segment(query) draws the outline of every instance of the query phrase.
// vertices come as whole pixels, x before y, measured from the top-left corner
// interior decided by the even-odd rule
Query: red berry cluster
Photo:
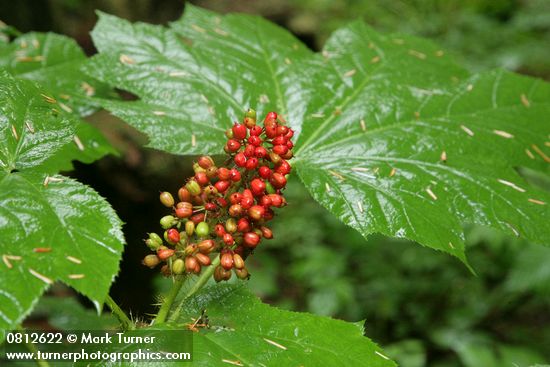
[[[246,113],[242,124],[236,123],[226,131],[227,142],[224,148],[229,157],[223,166],[217,166],[211,157],[202,155],[193,166],[195,173],[178,192],[178,203],[169,192],[161,192],[160,197],[161,204],[173,209],[173,214],[162,217],[160,223],[164,230],[164,240],[154,232],[144,241],[155,254],[147,255],[142,262],[152,268],[165,261],[160,271],[167,276],[188,273],[200,273],[203,266],[209,266],[218,255],[219,262],[214,271],[214,279],[218,281],[231,279],[232,268],[239,279],[250,277],[245,265],[246,259],[258,245],[262,238],[269,239],[273,238],[272,230],[265,224],[274,217],[274,209],[287,205],[282,193],[291,169],[288,160],[292,158],[293,130],[282,123],[275,112],[269,112],[265,118],[263,127],[256,124],[256,111],[249,109]]]

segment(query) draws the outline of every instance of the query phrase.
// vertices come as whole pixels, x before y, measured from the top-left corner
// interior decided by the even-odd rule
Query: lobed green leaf
[[[248,107],[256,107],[261,117],[268,110],[276,109],[296,132],[295,169],[314,198],[343,221],[366,236],[375,232],[414,240],[421,244],[452,254],[465,262],[463,224],[472,223],[493,227],[510,234],[548,245],[549,194],[531,187],[514,169],[521,166],[542,172],[547,171],[550,158],[549,143],[550,87],[547,83],[498,70],[481,74],[470,74],[431,42],[403,35],[381,35],[362,22],[355,22],[334,33],[320,54],[314,54],[286,31],[258,17],[232,14],[223,16],[188,5],[183,18],[168,28],[126,21],[102,14],[92,36],[100,52],[85,69],[94,77],[135,94],[140,99],[132,102],[104,101],[103,106],[149,136],[151,147],[179,154],[220,153],[224,138],[222,131]]]

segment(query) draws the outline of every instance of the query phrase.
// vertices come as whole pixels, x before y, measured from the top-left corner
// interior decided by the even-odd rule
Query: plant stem
[[[179,277],[175,281],[166,297],[165,297],[161,306],[155,319],[154,319],[152,324],[160,324],[164,323],[167,317],[173,303],[181,288],[187,279],[187,277]]]
[[[32,343],[25,343],[25,345],[28,350],[34,354],[36,364],[40,367],[50,367],[49,363],[46,361],[40,358],[38,358],[38,350],[34,344]],[[16,329],[22,333],[26,333],[25,329],[21,326],[20,326]]]
[[[111,295],[107,295],[105,302],[118,319],[121,324],[123,331],[132,330],[136,329],[134,324],[128,317],[125,313],[118,305],[110,296]]]
[[[180,313],[184,306],[185,301],[193,295],[203,287],[213,275],[215,268],[219,265],[220,261],[220,257],[216,256],[209,267],[204,271],[193,285],[185,295],[176,308],[172,314],[169,319],[170,323],[176,321]]]

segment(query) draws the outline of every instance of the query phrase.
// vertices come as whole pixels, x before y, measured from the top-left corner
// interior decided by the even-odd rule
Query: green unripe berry
[[[230,128],[226,130],[225,133],[225,134],[228,139],[232,139],[234,135],[232,129]]]
[[[210,232],[208,224],[205,222],[200,222],[196,227],[195,231],[199,237],[206,237],[208,236]]]
[[[154,233],[149,233],[149,237],[148,239],[155,243],[157,246],[157,247],[162,245],[163,241],[161,237],[158,234]]]
[[[185,186],[185,187],[189,192],[192,196],[196,196],[200,194],[201,193],[201,189],[199,184],[194,180],[189,180]]]
[[[192,236],[195,230],[195,226],[194,222],[190,221],[187,221],[185,225],[185,231],[188,236]]]
[[[237,224],[235,219],[233,218],[229,218],[226,223],[225,226],[225,228],[228,233],[232,233],[236,232],[237,228]]]
[[[206,169],[205,169],[198,164],[199,163],[194,163],[193,165],[193,169],[195,173],[202,172],[206,172]]]
[[[160,244],[150,239],[146,239],[148,240],[145,240],[146,245],[152,250],[155,251],[160,247]]]
[[[250,108],[246,111],[245,116],[245,117],[250,118],[256,119],[257,117],[256,111],[253,109]]]
[[[160,224],[163,229],[168,229],[177,224],[177,219],[171,215],[167,215],[167,216],[162,217],[160,221]]]
[[[161,193],[159,198],[161,203],[165,206],[167,207],[171,207],[175,204],[174,199],[171,193],[165,191]]]
[[[185,269],[185,262],[181,259],[178,258],[172,262],[172,268],[171,266],[172,272],[172,273],[177,275],[182,274],[184,273]]]

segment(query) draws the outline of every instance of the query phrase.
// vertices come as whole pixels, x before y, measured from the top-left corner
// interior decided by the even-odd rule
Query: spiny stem
[[[152,324],[160,324],[164,323],[167,317],[173,303],[181,288],[187,279],[187,277],[178,277],[173,284],[169,292],[164,299],[162,304],[155,319],[153,320]]]
[[[121,324],[123,330],[125,331],[129,330],[133,330],[135,329],[135,325],[134,324],[128,317],[125,313],[118,305],[110,296],[111,295],[107,295],[105,302],[118,319]]]
[[[185,295],[176,308],[172,314],[169,319],[170,322],[173,322],[177,320],[182,309],[183,309],[185,301],[193,295],[203,287],[213,275],[215,268],[219,265],[220,261],[220,257],[216,256],[209,267],[203,272],[202,272],[200,276],[197,280]]]

